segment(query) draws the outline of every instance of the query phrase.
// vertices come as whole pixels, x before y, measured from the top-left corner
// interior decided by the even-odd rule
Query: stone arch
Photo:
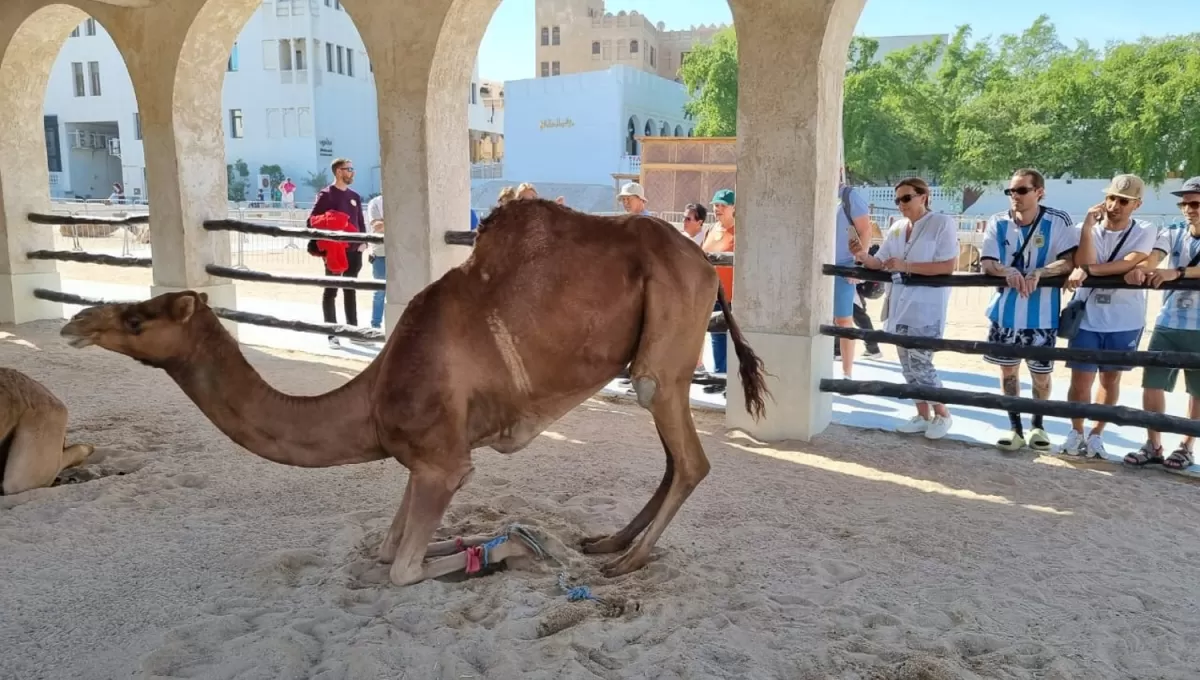
[[[639,118],[635,115],[631,115],[627,122],[625,151],[626,155],[635,156],[639,155],[639,143],[636,138],[639,132]]]
[[[87,17],[86,13],[73,6],[57,3],[26,14],[14,7],[0,8],[0,106],[6,121],[0,128],[0,197],[0,268],[0,313],[0,321],[20,323],[36,319],[61,317],[61,304],[34,299],[31,292],[35,288],[60,289],[60,280],[54,261],[27,261],[25,251],[53,248],[53,231],[48,227],[31,225],[26,216],[30,212],[49,212],[49,174],[43,108],[51,69],[69,33]]]
[[[645,124],[644,131],[644,136],[653,136],[656,134],[657,128],[655,121],[652,119],[648,119]]]
[[[683,137],[683,131],[682,126],[677,124],[674,130],[674,137]]]

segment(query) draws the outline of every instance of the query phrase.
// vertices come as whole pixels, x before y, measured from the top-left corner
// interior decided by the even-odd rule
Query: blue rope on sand
[[[482,545],[482,562],[484,567],[489,566],[490,560],[490,552],[494,549],[508,540],[508,536],[503,534],[494,538]]]
[[[558,584],[562,590],[566,593],[567,599],[572,602],[587,600],[591,600],[602,604],[606,604],[604,599],[594,596],[591,592],[590,587],[584,585],[572,587],[567,587],[567,576],[566,572],[560,572],[558,576]]]

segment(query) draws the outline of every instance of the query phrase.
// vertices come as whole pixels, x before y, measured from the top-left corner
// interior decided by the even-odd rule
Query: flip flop
[[[1024,447],[1026,443],[1024,438],[1014,430],[998,439],[995,445],[1003,451],[1009,452],[1016,451]]]
[[[1042,452],[1046,452],[1050,451],[1052,447],[1051,442],[1045,430],[1041,428],[1033,428],[1029,434],[1028,443],[1030,447],[1036,451]]]

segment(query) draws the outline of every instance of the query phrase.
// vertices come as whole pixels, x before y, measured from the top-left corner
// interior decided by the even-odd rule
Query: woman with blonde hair
[[[499,193],[497,200],[497,205],[500,206],[508,202],[517,198],[517,191],[511,186],[505,186]]]
[[[906,275],[925,276],[954,273],[958,252],[957,224],[951,216],[930,211],[930,189],[924,180],[914,177],[901,180],[895,187],[895,203],[903,216],[888,231],[876,255],[871,255],[863,242],[851,242],[851,251],[866,268],[892,272],[892,280],[884,302],[883,317],[886,332],[917,337],[940,338],[944,333],[950,289],[946,287],[912,286],[904,284]],[[917,415],[896,427],[902,433],[922,433],[928,439],[940,439],[949,432],[952,420],[945,404],[916,400]],[[933,363],[933,351],[896,347],[906,383],[940,388],[942,384]]]
[[[528,182],[524,182],[519,185],[516,190],[516,197],[519,199],[534,199],[538,198],[538,193],[534,185]]]

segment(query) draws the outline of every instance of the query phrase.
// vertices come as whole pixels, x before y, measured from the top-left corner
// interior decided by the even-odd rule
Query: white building
[[[358,171],[354,188],[365,196],[380,192],[379,132],[375,82],[366,49],[352,21],[337,0],[265,0],[243,29],[232,49],[225,73],[222,102],[227,163],[232,167],[231,195],[244,182],[246,200],[256,200],[260,186],[268,202],[279,184],[260,171],[265,166],[278,166],[277,176],[290,177],[297,186],[296,202],[309,202],[317,189],[330,181],[329,163],[336,157],[352,158]],[[140,122],[133,87],[120,53],[98,22],[88,18],[64,43],[50,75],[44,107],[51,196],[69,198],[108,198],[115,182],[123,182],[126,199],[145,200],[147,182]],[[503,133],[503,108],[485,104],[478,91],[480,81],[477,64],[469,92],[469,119],[463,123],[473,132],[463,136],[463,154],[473,153],[471,141],[483,135],[499,140]]]
[[[607,69],[557,76],[509,81],[505,82],[506,112],[504,177],[514,182],[558,182],[576,184],[613,185],[613,173],[639,173],[640,136],[693,136],[695,123],[687,118],[683,108],[688,98],[684,86],[671,80],[625,65],[614,65]]]

